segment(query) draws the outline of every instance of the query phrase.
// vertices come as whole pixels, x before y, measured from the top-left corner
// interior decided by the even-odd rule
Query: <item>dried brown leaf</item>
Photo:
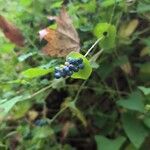
[[[8,21],[1,15],[0,16],[0,27],[4,34],[10,41],[18,46],[22,46],[20,47],[24,46],[24,38],[20,30],[16,27],[12,23]]]
[[[44,29],[39,32],[40,36],[40,39],[44,39],[48,42],[46,46],[43,49],[43,50],[47,55],[61,57],[65,56],[68,54],[72,51],[76,51],[78,52],[80,48],[80,42],[77,31],[75,29],[70,18],[67,13],[65,9],[66,8],[62,8],[62,9],[59,16],[57,17],[52,17],[54,16],[47,17],[51,20],[55,20],[57,24],[57,29],[55,30],[48,28]]]

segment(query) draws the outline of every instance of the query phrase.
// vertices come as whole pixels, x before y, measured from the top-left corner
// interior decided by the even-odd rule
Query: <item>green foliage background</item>
[[[57,80],[53,78],[53,67],[62,63],[64,63],[65,59],[52,58],[44,55],[41,50],[45,43],[39,41],[38,31],[48,26],[54,25],[46,19],[48,15],[58,15],[60,11],[63,0],[0,0],[0,13],[20,28],[26,39],[26,45],[23,49],[17,47],[4,37],[3,33],[0,31],[0,115],[0,150],[14,149],[21,150],[119,150],[149,150],[150,144],[150,52],[150,4],[149,0],[70,0],[65,2],[67,10],[79,34],[81,43],[81,53],[83,56],[99,37],[104,36],[87,57],[90,61],[93,71],[89,79],[86,80],[78,79],[81,74],[68,79],[61,79]],[[45,121],[44,125],[39,125],[36,120]],[[91,70],[92,69],[87,67],[86,71]]]

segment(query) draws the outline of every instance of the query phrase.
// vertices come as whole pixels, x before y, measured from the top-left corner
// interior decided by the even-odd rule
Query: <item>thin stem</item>
[[[112,23],[112,19],[114,15],[116,6],[116,0],[115,0],[115,4],[114,4],[113,8],[110,19],[109,23],[111,24]]]
[[[30,44],[35,48],[33,49],[39,49],[37,47],[31,39],[27,36],[26,37],[26,38]]]
[[[103,35],[102,37],[101,37],[98,39],[96,41],[86,53],[84,56],[85,58],[92,50],[104,37]]]
[[[54,122],[54,121],[61,113],[65,111],[68,107],[65,107],[63,108],[54,115],[56,116],[52,116],[54,117],[50,120],[49,119],[49,124],[53,124],[51,123]]]
[[[111,89],[107,89],[109,88],[105,89],[104,88],[102,89],[94,87],[91,87],[85,86],[81,88],[84,89],[90,89],[96,91],[108,92],[112,92],[113,94],[117,92],[116,91]],[[80,87],[77,85],[73,85],[69,84],[65,86],[70,88],[71,87],[76,88]],[[123,94],[128,95],[130,94],[127,92],[122,91],[118,91],[119,94]]]
[[[75,104],[76,103],[78,99],[79,95],[82,90],[84,86],[87,81],[86,79],[81,85],[79,88],[79,89],[74,99]]]
[[[121,99],[121,94],[120,96],[118,84],[115,77],[114,76],[114,80],[113,78],[116,89],[116,93],[118,94],[119,99]]]
[[[28,99],[32,98],[37,95],[45,91],[50,88],[51,88],[52,85],[51,84],[47,86],[40,90],[36,92],[30,96],[29,97]]]
[[[47,90],[53,86],[51,84],[47,86],[36,92],[29,96],[24,98],[23,100],[22,98],[22,102],[24,100],[30,99],[43,92]]]

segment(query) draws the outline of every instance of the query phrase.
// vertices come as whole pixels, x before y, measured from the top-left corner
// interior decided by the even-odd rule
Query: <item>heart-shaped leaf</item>
[[[101,41],[100,44],[101,47],[105,49],[109,49],[114,47],[115,46],[116,30],[115,26],[107,23],[99,23],[95,26],[94,30],[94,34],[97,38],[104,37]]]
[[[80,70],[76,73],[75,73],[70,77],[74,78],[83,79],[85,80],[88,79],[92,72],[92,68],[89,61],[88,61],[86,57],[85,57],[81,54],[77,52],[72,52],[66,57],[69,58],[69,57],[76,58],[82,58],[83,60],[84,68]]]

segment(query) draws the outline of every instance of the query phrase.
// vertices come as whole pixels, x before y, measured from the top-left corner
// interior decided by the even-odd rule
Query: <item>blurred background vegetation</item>
[[[0,11],[2,15],[18,27],[22,32],[26,41],[25,47],[19,48],[5,38],[3,32],[0,32],[0,126],[0,150],[91,150],[149,150],[150,144],[150,62],[150,0],[70,0],[66,1],[58,0],[0,0]],[[42,53],[41,49],[45,43],[44,41],[40,42],[38,32],[45,27],[55,25],[55,23],[47,20],[47,15],[58,15],[63,3],[66,7],[67,11],[71,18],[75,27],[78,31],[81,43],[81,53],[84,55],[97,39],[101,30],[100,23],[111,23],[117,32],[110,33],[110,40],[104,45],[98,44],[90,54],[89,59],[103,48],[103,52],[96,62],[92,62],[93,71],[89,79],[85,82],[79,79],[62,79],[56,80],[51,73],[48,74],[41,72],[42,68],[49,69],[65,61],[65,58],[55,58],[47,56]],[[71,103],[73,99],[77,99],[77,104]],[[22,76],[25,71],[26,76]]]

